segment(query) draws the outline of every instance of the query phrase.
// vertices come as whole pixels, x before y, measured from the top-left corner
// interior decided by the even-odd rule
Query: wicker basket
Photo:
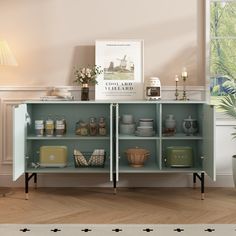
[[[99,150],[97,149],[98,150],[94,150],[94,152],[78,152],[81,154],[74,152],[74,163],[76,168],[85,167],[104,167],[106,158],[106,154],[103,149],[103,152],[95,152]]]
[[[148,150],[141,148],[135,147],[137,148],[131,148],[129,149],[125,152],[129,163],[132,167],[143,167],[145,162],[148,158],[150,154]]]

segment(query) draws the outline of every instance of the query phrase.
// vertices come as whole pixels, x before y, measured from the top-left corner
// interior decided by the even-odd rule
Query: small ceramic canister
[[[196,119],[194,119],[190,116],[187,117],[189,118],[184,119],[183,122],[183,130],[186,135],[195,135],[198,131],[198,123]]]
[[[165,120],[165,128],[170,129],[175,129],[176,127],[176,122],[173,114],[169,114],[169,116],[168,114]]]

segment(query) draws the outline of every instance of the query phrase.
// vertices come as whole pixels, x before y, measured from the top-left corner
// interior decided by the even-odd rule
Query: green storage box
[[[166,161],[167,167],[192,167],[193,165],[193,151],[192,147],[184,146],[171,146],[166,148],[166,154],[167,156]]]

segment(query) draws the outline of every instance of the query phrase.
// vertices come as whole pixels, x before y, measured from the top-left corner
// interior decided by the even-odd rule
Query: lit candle
[[[186,69],[186,67],[183,67],[182,72],[182,77],[187,78],[188,76]]]
[[[179,80],[178,75],[176,75],[175,78],[175,82],[178,82]]]

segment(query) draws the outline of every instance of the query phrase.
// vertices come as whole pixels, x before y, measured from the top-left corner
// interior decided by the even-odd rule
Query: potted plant
[[[236,119],[236,94],[230,94],[226,96],[225,96],[222,98],[218,107],[227,115],[232,118]],[[232,168],[234,183],[236,187],[236,155],[233,155],[232,158]],[[236,139],[236,132],[234,132],[232,133],[233,139]],[[236,127],[233,128],[236,130]]]
[[[100,67],[95,65],[94,67],[90,67],[76,68],[74,70],[74,74],[75,78],[74,82],[78,84],[82,87],[81,90],[81,100],[84,101],[89,100],[89,86],[92,85],[97,84],[96,77],[103,72],[100,68]]]

